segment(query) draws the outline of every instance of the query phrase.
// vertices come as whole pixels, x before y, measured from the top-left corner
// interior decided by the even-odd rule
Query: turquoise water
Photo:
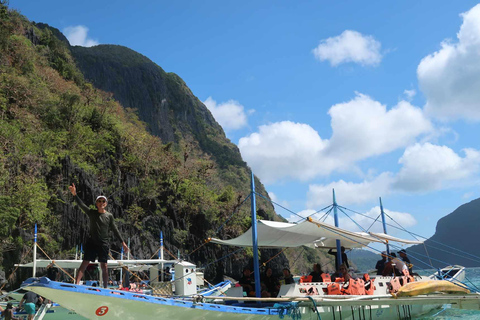
[[[466,310],[453,309],[448,306],[446,308],[440,311],[435,314],[420,318],[419,320],[449,320],[453,319],[460,320],[458,319],[467,320],[480,320],[480,311]],[[466,268],[466,276],[465,283],[471,286],[475,286],[480,289],[480,268]]]

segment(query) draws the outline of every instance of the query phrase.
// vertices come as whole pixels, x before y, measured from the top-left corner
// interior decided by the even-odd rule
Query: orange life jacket
[[[375,289],[374,280],[376,279],[371,279],[369,275],[370,274],[364,274],[363,278],[365,283],[365,291],[367,295],[373,295],[376,288]]]
[[[335,280],[335,282],[345,282],[345,279],[342,277],[337,277]]]
[[[365,284],[363,280],[364,279],[350,279],[346,285],[344,285],[344,288],[343,293],[347,295],[365,295]]]
[[[306,276],[302,276],[300,279],[300,283],[312,282],[312,276],[310,275]]]
[[[342,293],[341,288],[339,283],[331,283],[327,285],[327,294],[330,295],[341,295]]]
[[[322,273],[321,276],[322,282],[331,282],[331,278],[330,274],[326,273]]]

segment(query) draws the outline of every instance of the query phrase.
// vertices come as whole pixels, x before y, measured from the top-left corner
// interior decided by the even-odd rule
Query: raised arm
[[[74,198],[77,203],[82,210],[83,211],[86,213],[90,210],[88,206],[86,206],[83,202],[78,196],[76,190],[75,184],[73,182],[72,185],[68,187],[70,191],[75,198]]]

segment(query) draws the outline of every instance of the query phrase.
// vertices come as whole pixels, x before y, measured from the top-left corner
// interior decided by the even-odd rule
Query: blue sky
[[[157,1],[52,1],[10,0],[10,6],[34,21],[47,23],[64,32],[72,43],[78,45],[113,44],[124,45],[148,57],[168,72],[173,72],[182,77],[195,95],[206,104],[231,140],[238,145],[244,158],[264,183],[274,199],[291,210],[306,215],[331,203],[331,189],[335,188],[339,204],[374,217],[378,215],[378,197],[382,197],[384,206],[396,220],[416,233],[429,237],[433,234],[438,220],[462,204],[479,197],[480,169],[480,5],[474,1]],[[344,216],[340,222],[347,227],[354,227]],[[290,214],[278,210],[286,218]]]

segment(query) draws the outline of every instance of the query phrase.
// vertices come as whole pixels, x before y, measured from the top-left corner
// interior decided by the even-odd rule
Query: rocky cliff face
[[[186,141],[194,141],[198,143],[202,151],[214,157],[220,166],[236,165],[245,166],[237,147],[227,139],[222,129],[202,102],[195,96],[180,77],[173,73],[167,73],[160,67],[144,56],[128,48],[115,45],[100,45],[91,48],[79,47],[72,47],[71,49],[78,66],[87,80],[91,81],[96,87],[104,91],[112,93],[115,99],[119,101],[124,107],[136,109],[141,120],[147,123],[151,133],[161,138],[164,143]]]
[[[425,241],[428,253],[432,258],[432,264],[436,267],[443,267],[447,264],[457,264],[469,267],[480,266],[480,247],[478,244],[478,238],[480,222],[480,199],[476,199],[459,207],[451,213],[438,221],[435,234],[429,239]],[[411,253],[412,257],[418,258],[427,263],[429,262],[425,249],[424,245],[415,245],[406,250]],[[427,268],[427,265],[421,262],[411,261],[421,268]],[[463,253],[457,250],[463,251]]]

